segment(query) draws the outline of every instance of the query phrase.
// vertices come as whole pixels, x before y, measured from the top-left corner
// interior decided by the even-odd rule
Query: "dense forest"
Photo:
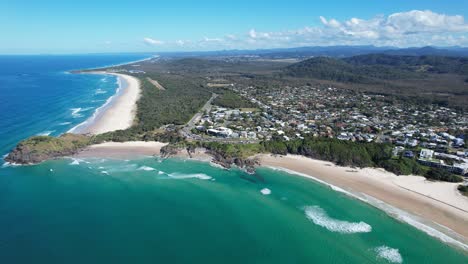
[[[202,80],[195,78],[187,78],[183,76],[155,73],[143,76],[139,76],[141,83],[142,94],[137,103],[137,111],[135,123],[131,128],[124,130],[120,130],[99,135],[94,138],[94,142],[112,141],[145,140],[145,141],[154,140],[165,142],[175,142],[181,140],[180,135],[174,131],[170,132],[159,129],[163,126],[168,125],[183,125],[190,120],[193,115],[196,114],[211,96],[211,92],[210,88],[204,86]],[[166,90],[159,90],[145,78],[149,77],[158,81]]]
[[[288,66],[284,72],[288,75],[298,77],[305,77],[342,82],[357,83],[372,83],[381,80],[390,80],[416,78],[423,78],[425,73],[431,73],[444,74],[449,73],[453,74],[468,75],[468,58],[457,58],[437,56],[404,56],[377,54],[370,54],[340,59],[325,57],[318,57],[310,59]]]
[[[376,54],[369,54],[339,59],[327,57],[318,57],[302,61],[285,67],[282,72],[277,74],[279,78],[288,78],[310,80],[316,83],[330,85],[341,88],[377,94],[389,95],[402,100],[407,100],[411,103],[418,104],[436,104],[464,110],[468,108],[466,102],[468,98],[468,58],[462,57],[422,56],[411,56]]]
[[[220,89],[215,92],[219,95],[213,102],[214,105],[217,105],[223,107],[236,109],[234,108],[252,108],[256,107],[256,105],[250,102],[250,101],[227,89]]]

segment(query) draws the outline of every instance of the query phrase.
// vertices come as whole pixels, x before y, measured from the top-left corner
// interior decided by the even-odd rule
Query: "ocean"
[[[254,176],[237,169],[223,170],[208,163],[174,158],[163,160],[152,157],[141,157],[130,160],[94,159],[64,159],[45,162],[35,166],[9,166],[4,164],[0,170],[0,263],[468,263],[468,254],[389,216],[384,212],[322,184],[282,171],[261,167]],[[58,135],[67,131],[89,118],[118,88],[115,77],[83,74],[68,74],[68,70],[103,66],[144,59],[144,55],[88,55],[84,56],[0,56],[0,151],[5,154],[20,140],[33,135],[43,134]]]

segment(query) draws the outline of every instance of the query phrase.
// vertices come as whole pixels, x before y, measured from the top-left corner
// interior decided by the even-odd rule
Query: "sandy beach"
[[[274,155],[259,155],[262,166],[283,169],[298,173],[302,176],[322,181],[364,198],[374,198],[386,204],[409,213],[414,216],[418,217],[418,221],[439,231],[468,245],[468,198],[460,194],[456,189],[458,183],[430,182],[419,176],[398,176],[380,169],[368,168],[360,169],[337,166],[331,163],[299,156],[275,156]],[[393,215],[397,218],[404,218],[397,215]]]
[[[121,159],[132,158],[140,156],[149,156],[160,155],[160,151],[167,143],[154,142],[134,141],[130,141],[126,142],[108,142],[90,146],[76,155],[74,157],[81,158],[92,158],[96,157],[115,158]]]
[[[460,194],[456,189],[459,184],[453,183],[427,181],[424,177],[416,176],[398,176],[382,169],[368,168],[361,169],[337,166],[329,162],[311,159],[306,157],[290,155],[286,156],[276,156],[267,154],[257,155],[262,166],[283,170],[337,187],[352,195],[369,203],[385,211],[391,215],[447,242],[468,250],[468,202],[468,198]],[[79,158],[99,157],[114,158],[131,158],[137,156],[149,156],[160,155],[160,150],[167,143],[134,141],[121,143],[111,142],[93,145],[75,156]],[[205,149],[198,149],[189,156],[187,152],[182,150],[174,157],[210,162],[213,158],[205,153]]]
[[[111,98],[109,104],[105,106],[102,110],[97,112],[95,116],[71,130],[70,132],[85,134],[87,133],[92,134],[99,134],[112,131],[126,129],[133,125],[136,112],[136,103],[140,96],[140,82],[136,77],[118,73],[96,72],[91,72],[95,74],[105,74],[117,76],[121,83],[121,90]]]

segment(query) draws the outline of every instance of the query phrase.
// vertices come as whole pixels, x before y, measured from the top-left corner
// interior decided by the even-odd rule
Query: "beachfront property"
[[[444,153],[434,152],[433,150],[425,149],[421,149],[418,160],[420,163],[427,166],[441,168],[454,173],[462,175],[467,175],[468,171],[468,159],[464,158],[454,155]]]

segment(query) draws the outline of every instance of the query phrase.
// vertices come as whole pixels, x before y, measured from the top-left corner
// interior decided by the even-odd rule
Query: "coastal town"
[[[265,88],[232,84],[224,85],[256,106],[255,108],[230,108],[213,106],[196,120],[191,136],[197,140],[239,142],[255,142],[279,137],[287,141],[307,136],[335,138],[341,140],[359,142],[389,143],[394,145],[393,155],[414,159],[427,166],[442,168],[460,175],[466,175],[468,171],[468,151],[465,147],[465,136],[463,132],[468,126],[468,115],[462,111],[432,104],[414,104],[396,100],[389,100],[384,95],[360,93],[348,90],[331,87],[311,87],[313,86]]]

